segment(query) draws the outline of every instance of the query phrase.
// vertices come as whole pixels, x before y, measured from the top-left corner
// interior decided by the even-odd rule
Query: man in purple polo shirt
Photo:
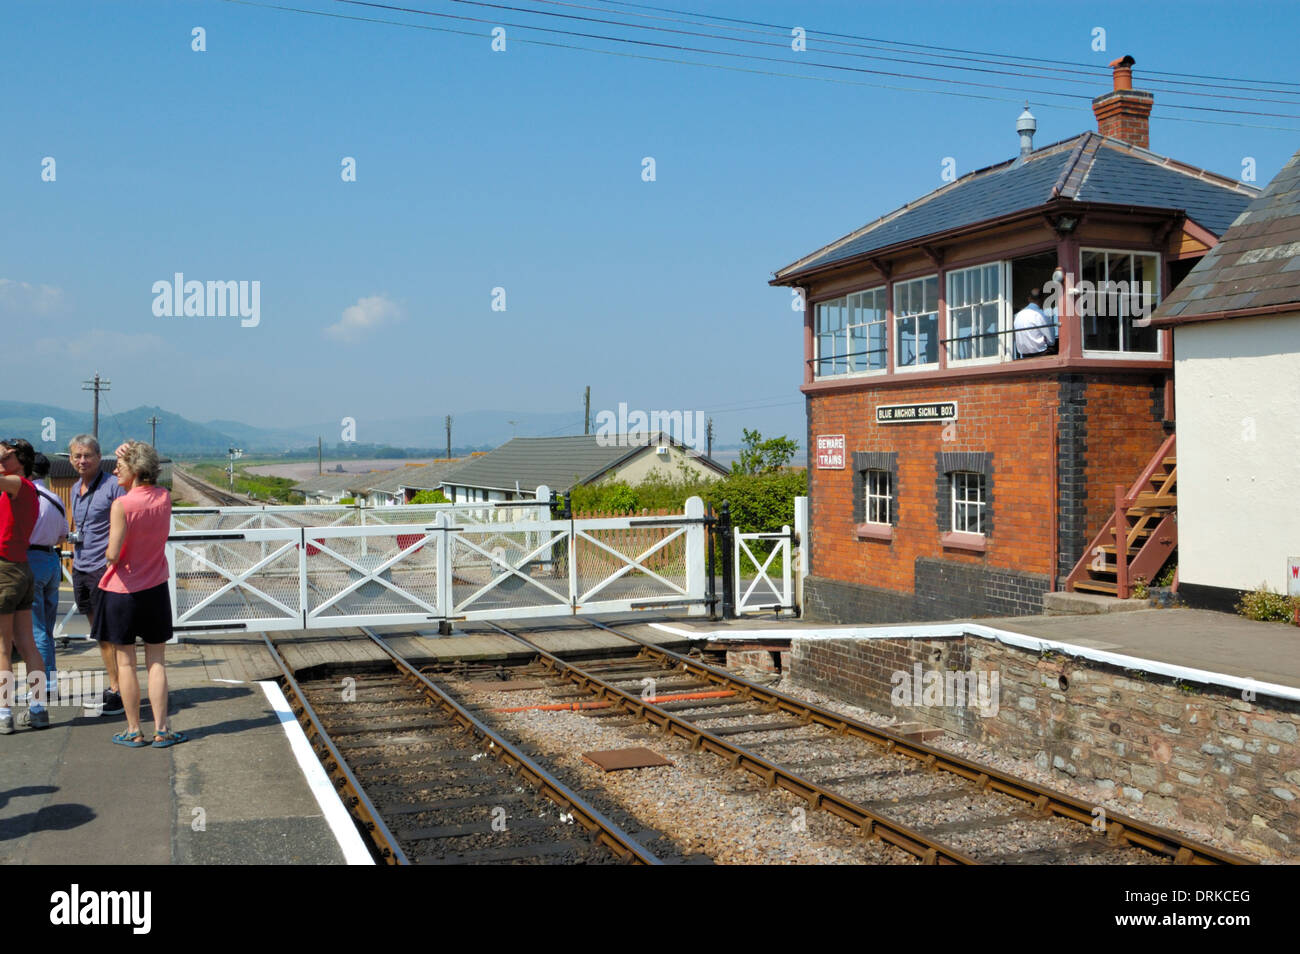
[[[100,597],[99,582],[106,570],[106,557],[112,501],[125,493],[116,478],[101,471],[101,447],[92,435],[82,434],[73,438],[69,445],[71,463],[80,476],[71,491],[72,517],[75,527],[69,537],[74,543],[73,577],[75,603],[85,614],[92,627],[99,608]],[[124,711],[119,689],[115,647],[108,643],[100,643],[101,656],[108,675],[109,686],[103,693],[103,714],[118,714]]]

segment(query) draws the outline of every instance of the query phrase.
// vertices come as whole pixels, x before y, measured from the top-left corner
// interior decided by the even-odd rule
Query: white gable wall
[[[1300,556],[1300,312],[1280,317],[1190,323],[1175,328],[1175,369],[1178,475],[1179,581],[1183,583],[1252,590],[1264,581],[1275,591],[1286,592],[1286,558]]]

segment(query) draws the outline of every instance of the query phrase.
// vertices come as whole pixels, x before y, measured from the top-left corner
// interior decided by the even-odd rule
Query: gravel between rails
[[[475,714],[512,739],[525,741],[544,754],[547,767],[567,784],[587,795],[601,792],[645,825],[665,834],[683,855],[702,854],[721,864],[916,864],[912,856],[876,840],[856,837],[854,827],[824,812],[808,811],[804,801],[783,790],[768,789],[764,781],[747,772],[730,769],[719,756],[691,751],[689,743],[654,732],[644,723],[615,718],[593,718],[571,711],[492,712],[492,708],[553,704],[550,690],[492,691],[490,683],[442,677],[441,682],[464,701],[486,706]],[[674,765],[605,773],[582,758],[581,752],[645,746],[671,760]]]

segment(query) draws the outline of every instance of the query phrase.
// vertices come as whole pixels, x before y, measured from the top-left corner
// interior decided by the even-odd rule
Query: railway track
[[[213,485],[175,467],[173,473],[173,483],[180,482],[188,485],[196,495],[207,499],[214,506],[249,506],[249,501],[221,490]]]
[[[687,742],[692,749],[710,752],[803,800],[810,810],[820,809],[928,864],[1096,863],[1247,864],[1247,860],[1162,828],[1118,814],[1100,814],[1088,803],[764,687],[596,621],[583,622],[628,640],[638,651],[636,658],[578,664],[563,661],[520,634],[491,623],[486,624],[530,648],[553,681],[555,699],[587,698],[608,708],[583,712],[589,718],[627,717]],[[643,697],[647,679],[659,695],[698,696],[656,704]]]
[[[631,863],[653,865],[663,862],[614,820],[543,768],[525,751],[482,722],[448,692],[367,631],[362,631],[388,654],[392,667],[347,678],[297,680],[269,636],[263,637],[280,668],[292,708],[324,766],[371,844],[377,859],[387,864],[566,863]]]

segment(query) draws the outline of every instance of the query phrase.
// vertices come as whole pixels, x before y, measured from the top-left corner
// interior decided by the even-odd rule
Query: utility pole
[[[323,475],[322,438],[318,434],[318,476]]]
[[[707,421],[706,431],[707,447],[706,456],[712,459],[713,431],[713,422],[711,416]]]
[[[159,422],[159,418],[155,415],[150,417],[147,421],[151,426],[151,443],[155,450],[157,449],[156,433],[156,427]]]
[[[452,422],[453,419],[451,415],[446,415],[445,419],[446,437],[447,444],[446,457],[451,459],[452,453],[452,440],[451,436]]]
[[[99,398],[100,392],[110,390],[110,381],[101,379],[97,371],[92,379],[82,383],[82,391],[94,391],[93,418],[92,434],[98,441],[99,413]]]
[[[591,419],[590,406],[590,386],[586,386],[585,390],[584,407],[584,435],[590,434],[590,423]]]

